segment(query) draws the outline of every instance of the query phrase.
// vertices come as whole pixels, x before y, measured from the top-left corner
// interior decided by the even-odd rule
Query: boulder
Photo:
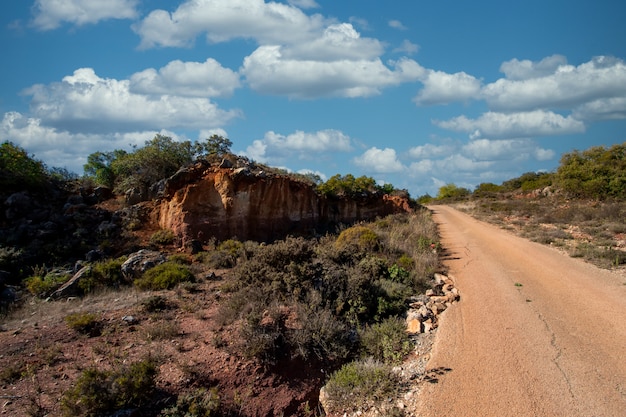
[[[163,263],[167,260],[164,254],[157,251],[143,249],[130,255],[128,259],[122,264],[121,269],[124,276],[128,279],[132,279],[142,274],[149,269]]]
[[[26,213],[32,210],[34,203],[32,198],[28,192],[25,191],[12,194],[5,200],[4,204],[6,208],[5,212],[5,216],[9,221],[22,216]]]
[[[102,202],[110,199],[114,197],[114,193],[113,192],[109,187],[103,186],[99,186],[94,189],[93,194],[97,202]]]
[[[85,266],[78,271],[73,277],[64,284],[51,295],[52,298],[63,298],[77,295],[81,293],[80,285],[80,281],[90,276],[91,272],[91,266]]]

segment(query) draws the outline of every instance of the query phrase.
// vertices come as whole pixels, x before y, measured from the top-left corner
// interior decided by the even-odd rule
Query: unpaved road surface
[[[525,240],[445,206],[433,206],[434,219],[440,226],[443,246],[451,250],[446,261],[462,299],[442,314],[437,337],[428,366],[437,376],[421,391],[418,416],[454,417],[459,416],[547,416],[626,417],[626,288],[624,277],[568,257],[551,248]]]

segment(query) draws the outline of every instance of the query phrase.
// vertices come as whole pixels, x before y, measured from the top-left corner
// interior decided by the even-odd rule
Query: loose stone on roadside
[[[428,333],[438,327],[438,316],[456,301],[460,298],[458,290],[454,285],[453,281],[450,277],[437,273],[434,275],[435,283],[432,289],[427,290],[424,296],[413,302],[409,306],[406,318],[407,334],[414,335],[424,333]]]

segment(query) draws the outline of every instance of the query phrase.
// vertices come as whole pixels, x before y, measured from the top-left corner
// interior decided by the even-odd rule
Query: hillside
[[[437,296],[445,283],[432,280],[439,269],[437,232],[428,211],[418,207],[401,193],[391,195],[372,187],[370,180],[336,176],[321,193],[311,181],[228,155],[191,164],[170,175],[119,194],[119,187],[91,186],[84,180],[55,178],[28,156],[21,155],[32,167],[5,178],[2,215],[2,320],[0,326],[0,390],[3,412],[12,415],[124,415],[166,416],[203,415],[245,416],[318,415],[320,388],[331,380],[337,382],[327,390],[328,408],[371,410],[371,388],[354,397],[360,383],[382,382],[380,394],[401,396],[409,389],[405,382],[425,379],[423,352],[429,347],[436,321],[426,290]],[[404,317],[412,305],[423,309],[423,315],[413,318],[413,337],[407,335]],[[345,367],[358,369],[355,380],[345,381],[339,372]],[[402,376],[391,370],[406,358],[412,359]]]

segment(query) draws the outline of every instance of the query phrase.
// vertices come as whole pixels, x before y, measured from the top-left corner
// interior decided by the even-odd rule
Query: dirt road
[[[447,264],[461,295],[461,301],[443,313],[428,368],[439,373],[437,380],[425,386],[420,395],[420,406],[415,415],[445,417],[468,416],[549,416],[626,417],[626,288],[623,277],[568,257],[550,248],[524,240],[498,228],[481,222],[446,206],[433,206],[435,220],[440,226],[443,245],[451,251]]]

